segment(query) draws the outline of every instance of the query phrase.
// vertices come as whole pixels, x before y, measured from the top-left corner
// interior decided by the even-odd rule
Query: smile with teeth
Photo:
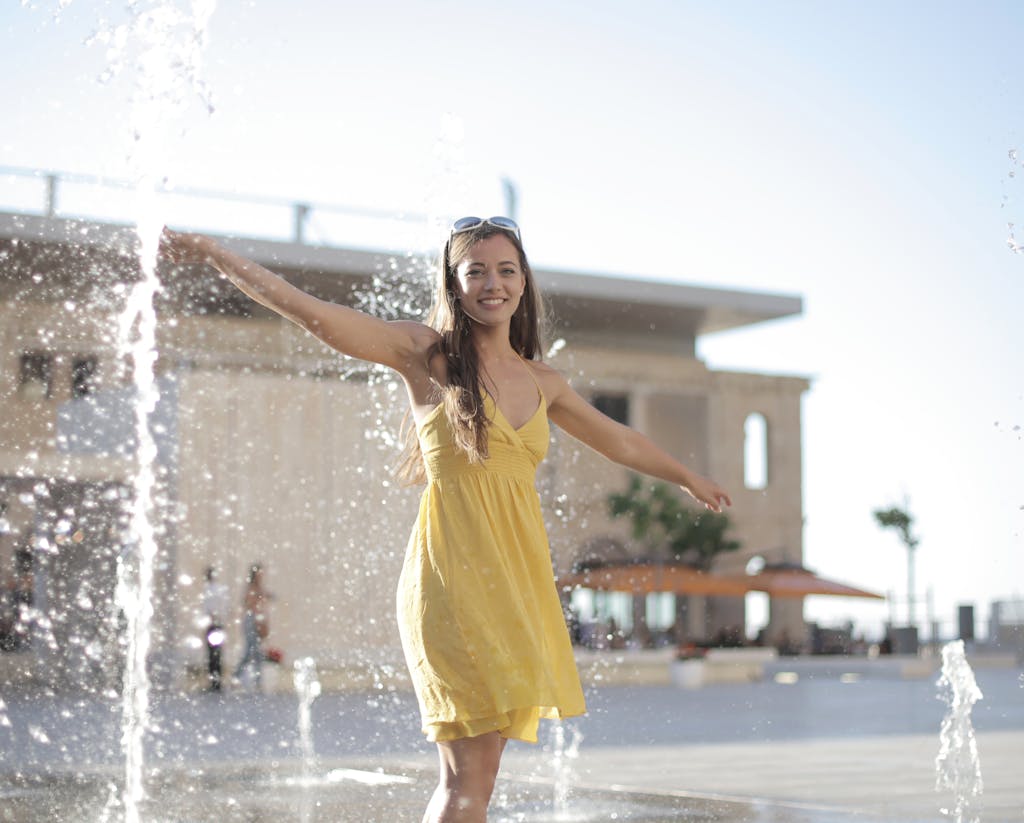
[[[493,298],[483,298],[480,302],[486,305],[499,305],[507,301],[507,298],[491,297]]]

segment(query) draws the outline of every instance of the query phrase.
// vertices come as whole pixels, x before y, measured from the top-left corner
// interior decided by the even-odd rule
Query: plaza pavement
[[[935,760],[945,705],[936,699],[934,681],[803,681],[789,685],[766,682],[687,690],[657,686],[609,687],[588,690],[589,714],[565,724],[566,737],[583,734],[578,757],[555,758],[553,735],[547,729],[540,745],[510,744],[504,762],[493,821],[610,820],[745,823],[840,823],[857,820],[917,823],[947,819],[940,811],[953,797],[935,792]],[[297,769],[299,747],[295,698],[288,695],[156,695],[146,761],[157,769],[152,796],[164,812],[154,820],[326,823],[416,821],[432,785],[436,755],[418,734],[414,701],[407,692],[377,692],[322,695],[313,706],[313,735],[321,773],[338,769],[396,777],[394,784],[373,785],[350,778],[291,796],[274,787]],[[100,799],[112,777],[119,774],[120,704],[95,696],[4,694],[8,725],[0,724],[0,820],[77,822],[96,818],[39,804],[49,796],[31,788],[63,782],[72,788],[53,797]],[[1020,822],[1024,817],[1024,690],[1019,671],[980,671],[976,675],[985,697],[973,711],[984,781],[982,823]],[[557,783],[565,779],[574,787],[570,809],[588,809],[585,815],[553,817],[550,803]],[[209,791],[182,795],[181,781],[209,781]],[[213,798],[191,811],[186,799]],[[74,775],[99,776],[92,783]]]
[[[635,747],[582,747],[574,769],[578,785],[669,795],[736,800],[762,808],[774,808],[781,814],[788,810],[804,810],[813,821],[813,811],[895,823],[943,820],[940,809],[952,805],[952,793],[935,791],[935,760],[938,748],[937,735],[888,735],[857,738]],[[999,823],[1024,820],[1024,731],[994,731],[977,734],[983,774],[982,819],[986,823]],[[543,770],[535,754],[512,751],[503,766],[506,776],[534,777]]]

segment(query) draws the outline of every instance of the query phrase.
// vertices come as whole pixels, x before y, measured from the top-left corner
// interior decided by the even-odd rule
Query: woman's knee
[[[503,749],[503,742],[497,732],[474,738],[469,738],[438,744],[441,763],[442,785],[454,787],[464,787],[485,791],[488,796],[493,788],[496,778]]]
[[[494,787],[498,770],[499,761],[488,758],[472,763],[462,763],[456,768],[442,768],[441,783],[446,789],[469,795],[489,797]]]

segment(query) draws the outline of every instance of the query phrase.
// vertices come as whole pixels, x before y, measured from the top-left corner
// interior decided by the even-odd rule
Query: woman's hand
[[[210,261],[210,253],[207,246],[211,241],[202,235],[198,234],[177,232],[165,227],[160,237],[159,255],[173,264],[201,264]]]
[[[681,486],[683,490],[690,494],[694,499],[704,504],[707,509],[717,513],[721,512],[723,503],[731,507],[732,502],[727,492],[714,482],[699,475],[693,475],[689,481]]]

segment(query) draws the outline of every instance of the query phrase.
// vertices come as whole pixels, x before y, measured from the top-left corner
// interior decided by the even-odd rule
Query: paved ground
[[[162,823],[380,823],[419,822],[436,777],[412,765],[395,763],[371,769],[366,764],[336,762],[322,765],[306,778],[281,767],[269,771],[266,765],[209,766],[182,774],[152,776],[147,784],[148,797],[141,807],[141,820]],[[823,808],[695,796],[691,794],[626,791],[612,787],[575,787],[558,802],[551,782],[504,777],[498,784],[489,819],[494,823],[544,823],[548,821],[663,823],[682,820],[691,823],[851,823],[865,818]],[[0,779],[0,820],[33,823],[40,821],[119,821],[124,817],[116,793],[110,794],[109,780],[62,773],[42,779]]]
[[[575,769],[579,785],[617,787],[628,790],[737,799],[790,809],[814,808],[863,814],[873,819],[897,822],[940,819],[939,808],[952,804],[952,794],[935,793],[936,735],[900,735],[776,742],[635,747],[625,752],[615,747],[582,748]],[[1024,821],[1024,731],[979,733],[977,742],[982,756],[984,821]],[[521,755],[511,757],[505,765],[507,774],[536,773],[540,765]]]
[[[578,758],[556,756],[553,734],[536,747],[510,745],[492,817],[493,821],[592,820],[835,823],[854,820],[918,823],[943,819],[939,809],[953,800],[934,791],[934,766],[944,708],[931,681],[864,681],[846,684],[827,680],[784,685],[769,682],[684,691],[667,687],[606,687],[588,694],[590,714],[564,726],[566,739],[582,733]],[[152,799],[144,819],[166,823],[230,823],[416,820],[431,788],[434,755],[418,734],[413,701],[407,693],[385,692],[322,696],[313,707],[314,742],[320,761],[312,786],[296,782],[299,769],[296,700],[283,696],[231,695],[157,698],[147,760],[158,771],[148,780]],[[98,698],[5,694],[6,709],[0,719],[0,821],[97,821],[119,775],[119,704]],[[1024,692],[1019,671],[981,669],[976,676],[986,698],[975,707],[974,718],[984,779],[984,823],[1024,820]],[[572,785],[568,803],[555,809],[554,796]]]

